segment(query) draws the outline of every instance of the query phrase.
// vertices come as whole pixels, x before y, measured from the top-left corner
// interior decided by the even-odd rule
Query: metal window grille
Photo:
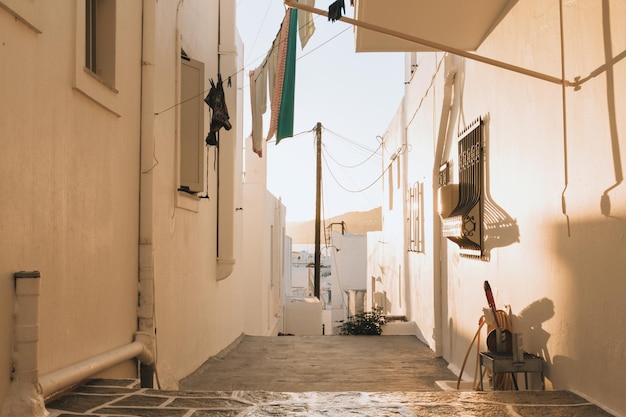
[[[417,181],[409,190],[409,233],[408,252],[423,252],[423,203],[423,183]]]
[[[460,136],[458,142],[459,186],[459,203],[448,218],[444,220],[443,234],[449,239],[459,245],[462,255],[474,257],[483,257],[483,165],[483,136],[484,124],[482,119],[476,119]]]

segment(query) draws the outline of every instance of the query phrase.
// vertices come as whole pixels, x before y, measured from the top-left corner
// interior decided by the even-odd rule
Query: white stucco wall
[[[526,351],[540,354],[546,359],[548,388],[572,390],[617,413],[626,415],[626,400],[621,393],[626,377],[620,368],[626,352],[626,336],[612,330],[615,320],[626,312],[620,298],[626,291],[624,251],[626,193],[623,182],[626,122],[625,96],[626,66],[620,56],[626,48],[626,4],[618,1],[597,2],[569,1],[563,4],[565,78],[571,81],[580,76],[580,88],[566,87],[564,103],[559,85],[466,59],[460,61],[453,88],[451,122],[453,136],[478,117],[485,118],[485,193],[487,211],[486,260],[462,258],[456,245],[444,238],[440,243],[433,195],[436,190],[437,146],[442,146],[440,133],[445,81],[443,53],[417,56],[420,64],[407,89],[403,107],[392,122],[384,143],[387,159],[402,142],[404,133],[408,144],[406,176],[400,194],[416,181],[424,181],[425,252],[408,254],[404,262],[399,260],[403,244],[393,233],[401,229],[402,205],[384,210],[384,241],[393,240],[395,248],[385,266],[392,271],[402,264],[407,285],[407,316],[417,322],[419,335],[450,363],[452,370],[459,370],[486,303],[482,282],[490,281],[498,307],[512,306],[514,331],[523,332]],[[538,0],[518,3],[477,50],[478,54],[558,77],[561,73],[559,3]],[[456,140],[443,160],[454,159],[454,172],[458,169]],[[470,362],[465,371],[473,374],[474,364]],[[387,197],[390,183],[385,181]]]
[[[132,2],[119,5],[118,26],[125,34],[124,42],[118,44],[118,61],[134,59],[135,64],[118,73],[115,84],[119,97],[116,115],[76,89],[76,61],[76,2],[68,1],[62,5],[39,1],[32,7],[16,7],[17,17],[0,7],[0,117],[2,150],[0,154],[0,323],[0,404],[8,387],[12,361],[11,348],[13,325],[13,273],[22,270],[39,270],[41,274],[39,370],[42,374],[131,342],[136,329],[138,230],[140,72],[141,40],[141,3]],[[135,368],[130,363],[112,370],[113,375],[132,373]],[[103,85],[93,78],[87,80],[90,88],[103,89]]]
[[[352,290],[367,290],[367,236],[348,233],[344,235],[337,232],[331,232],[331,245],[328,249],[331,257],[331,265],[332,323],[333,329],[341,323],[338,322],[347,320],[347,315],[349,299],[347,291]],[[331,334],[329,330],[326,334]]]
[[[282,330],[284,293],[290,289],[282,287],[291,281],[291,242],[286,237],[286,208],[280,199],[271,194],[266,187],[266,157],[260,158],[252,151],[251,138],[247,138],[245,153],[246,167],[244,184],[243,227],[243,251],[246,261],[237,274],[242,276],[243,286],[241,290],[244,317],[243,332],[252,335],[275,335]],[[263,147],[268,146],[263,142]]]
[[[283,266],[284,206],[265,190],[265,176],[258,178],[259,191],[243,201],[242,79],[243,49],[235,27],[235,4],[222,2],[220,25],[217,0],[165,0],[144,2],[150,10],[142,10],[142,2],[116,2],[116,92],[84,72],[79,24],[85,17],[81,0],[59,4],[36,0],[27,4],[12,0],[1,0],[0,12],[0,124],[3,132],[0,156],[0,215],[0,406],[9,386],[12,365],[13,311],[13,272],[38,269],[41,273],[39,372],[44,374],[130,343],[137,329],[138,272],[154,280],[157,375],[160,388],[176,389],[179,381],[238,337],[254,315],[266,317],[257,327],[276,331],[280,317],[280,282]],[[179,73],[181,47],[192,58],[205,63],[205,94],[220,72],[226,80],[231,75],[232,86],[224,85],[232,130],[220,130],[221,160],[218,167],[215,148],[209,148],[206,157],[208,199],[193,198],[178,191]],[[249,244],[271,248],[272,255],[249,267],[244,248],[244,213],[250,213]],[[128,361],[105,372],[102,376],[137,377],[136,361]],[[244,307],[245,291],[265,292],[263,312]],[[142,36],[156,47],[150,61],[142,62]],[[218,273],[234,259],[233,273],[219,282]],[[209,130],[209,110],[205,108],[204,129]],[[233,231],[219,238],[220,249],[218,254],[218,229]],[[151,80],[142,79],[142,67],[148,70]],[[222,28],[218,55],[218,27]],[[264,158],[257,163],[264,169]]]
[[[241,149],[242,129],[240,100],[242,95],[238,88],[243,79],[243,74],[237,74],[238,62],[242,61],[242,47],[236,36],[235,28],[225,23],[235,21],[234,8],[223,7],[219,10],[217,1],[158,2],[156,21],[155,105],[155,157],[158,161],[151,173],[154,177],[153,244],[156,296],[157,345],[160,359],[157,365],[162,386],[175,388],[179,380],[193,371],[209,357],[224,348],[242,332],[243,316],[241,305],[241,278],[234,274],[222,281],[216,279],[218,249],[216,235],[218,231],[218,207],[230,198],[236,199],[235,207],[241,206],[241,183],[236,181],[233,189],[227,192],[225,187],[218,188],[217,175],[223,177],[226,166],[233,170],[239,181],[242,169],[241,154],[219,165],[215,164],[217,153],[214,147],[207,147],[206,162],[208,199],[197,199],[175,190],[178,179],[178,107],[170,108],[179,98],[178,92],[179,52],[182,48],[190,58],[203,62],[205,66],[205,91],[210,89],[209,79],[216,81],[220,73],[225,80],[232,75],[232,87],[223,84],[233,127],[230,131],[220,130],[220,141],[224,146]],[[221,40],[223,54],[218,55],[218,13],[222,13],[222,29]],[[241,231],[242,213],[234,212],[235,232]],[[208,106],[205,110],[204,130],[208,132],[210,121]],[[235,245],[235,255],[241,255],[241,239]],[[241,259],[235,259],[235,269],[240,268]],[[220,148],[222,154],[230,151]]]

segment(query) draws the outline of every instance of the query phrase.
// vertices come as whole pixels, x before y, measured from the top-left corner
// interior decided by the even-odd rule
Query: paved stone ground
[[[281,392],[330,391],[431,391],[437,390],[436,380],[456,380],[456,376],[448,370],[446,361],[436,357],[431,349],[414,336],[292,336],[258,337],[246,336],[241,338],[228,349],[209,360],[190,376],[181,381],[180,389],[209,390],[257,390]]]
[[[55,401],[47,407],[53,417],[98,416],[102,417],[121,416],[150,417],[262,417],[279,416],[306,417],[325,416],[329,417],[358,416],[438,417],[447,416],[472,417],[611,417],[607,413],[570,392],[558,391],[410,392],[308,392],[298,393],[288,392],[236,391],[232,392],[166,391],[135,388],[136,381],[104,380],[93,380],[75,391]]]
[[[136,380],[92,380],[46,405],[51,417],[99,416],[104,417],[230,417],[311,416],[438,417],[447,416],[470,417],[612,417],[599,407],[567,391],[479,391],[461,392],[439,391],[434,381],[442,379],[456,380],[442,360],[434,357],[432,351],[412,336],[350,337],[286,337],[260,338],[245,336],[228,349],[210,360],[182,382],[180,392],[140,388]]]

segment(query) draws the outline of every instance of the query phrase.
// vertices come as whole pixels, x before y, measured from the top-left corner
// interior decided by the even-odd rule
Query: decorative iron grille
[[[458,141],[459,187],[459,202],[448,218],[444,219],[443,235],[460,246],[462,255],[474,257],[482,257],[483,251],[483,141],[484,124],[481,117],[475,121],[462,132]]]
[[[423,182],[415,182],[413,186],[409,190],[409,231],[408,252],[423,252],[423,246],[424,242],[423,235]]]

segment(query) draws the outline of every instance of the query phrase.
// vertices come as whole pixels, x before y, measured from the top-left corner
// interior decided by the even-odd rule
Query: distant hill
[[[379,207],[368,211],[360,212],[350,212],[337,216],[322,221],[322,228],[327,227],[333,223],[340,223],[344,221],[346,232],[354,234],[365,234],[370,231],[382,231],[382,209]],[[292,238],[292,244],[315,244],[315,220],[303,222],[287,222],[287,226],[286,234]],[[341,225],[334,225],[332,230],[341,231]],[[322,244],[324,237],[322,233]]]

